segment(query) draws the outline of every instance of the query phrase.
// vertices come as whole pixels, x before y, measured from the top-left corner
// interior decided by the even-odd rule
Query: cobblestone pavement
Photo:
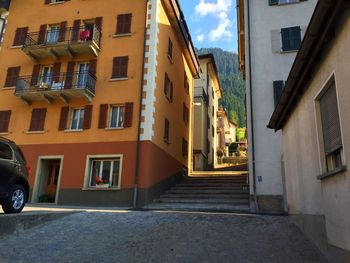
[[[287,217],[224,214],[165,212],[82,212],[69,215],[60,219],[43,224],[13,235],[0,239],[0,262],[127,262],[240,262],[299,262],[314,262],[321,263],[326,261],[313,246],[291,222]]]

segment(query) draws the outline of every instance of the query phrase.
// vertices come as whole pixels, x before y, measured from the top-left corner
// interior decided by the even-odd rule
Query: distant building
[[[31,202],[35,203],[46,200],[59,204],[114,206],[142,205],[151,201],[169,186],[174,178],[183,174],[189,168],[191,151],[191,126],[193,98],[193,79],[199,76],[199,63],[180,6],[176,0],[124,1],[105,0],[101,1],[12,0],[0,55],[0,135],[16,141],[22,148],[32,171],[30,176]],[[8,7],[9,1],[1,1],[1,12]]]
[[[320,0],[307,31],[302,45],[291,70],[284,89],[269,123],[269,127],[278,130],[282,130],[284,174],[287,207],[290,215],[328,258],[329,262],[350,262],[350,174],[349,170],[350,160],[350,125],[349,121],[350,109],[350,77],[349,73],[350,59],[349,49],[350,45],[350,8],[349,1],[332,1]]]
[[[205,54],[203,55],[199,55],[200,67],[201,69],[200,78],[195,80],[194,87],[194,104],[193,127],[193,147],[192,166],[194,171],[203,170],[210,170],[216,161],[216,152],[215,148],[217,138],[216,133],[217,117],[216,113],[218,110],[219,101],[222,97],[222,91],[218,74],[217,68],[213,54]]]
[[[250,190],[252,200],[255,205],[252,209],[264,211],[284,211],[284,193],[282,179],[282,142],[281,133],[275,133],[265,127],[276,104],[303,38],[305,31],[318,0],[301,1],[297,0],[238,0],[239,66],[246,80],[247,94],[247,117],[249,162]]]

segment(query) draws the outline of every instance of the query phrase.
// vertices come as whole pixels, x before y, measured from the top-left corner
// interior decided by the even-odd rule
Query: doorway
[[[62,166],[62,158],[52,158],[54,159],[39,158],[37,172],[33,191],[32,202],[35,203],[50,203],[56,204],[57,202],[59,192],[59,188]]]

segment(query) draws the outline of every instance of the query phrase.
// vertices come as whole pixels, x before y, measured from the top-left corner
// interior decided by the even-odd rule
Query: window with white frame
[[[343,144],[342,142],[340,122],[338,106],[336,88],[335,82],[334,78],[332,78],[318,99],[319,104],[319,108],[321,119],[322,136],[324,149],[324,154],[326,166],[326,173],[339,169],[343,168],[342,153]]]
[[[269,0],[269,5],[280,5],[294,3],[298,3],[302,1],[307,1],[305,0]]]
[[[73,109],[72,112],[70,126],[70,130],[81,130],[83,129],[84,117],[84,108],[75,108],[77,109]]]
[[[123,106],[112,106],[110,107],[109,120],[109,128],[123,128],[124,126],[124,117],[125,107]]]
[[[90,159],[89,164],[89,187],[92,188],[96,187],[115,188],[119,188],[120,186],[121,159],[120,157],[116,158],[111,158],[101,159],[97,158]]]
[[[51,25],[47,34],[47,43],[55,43],[57,42],[59,37],[60,27],[59,25]]]

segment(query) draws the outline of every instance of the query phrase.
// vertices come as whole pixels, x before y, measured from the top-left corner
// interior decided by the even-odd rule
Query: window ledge
[[[85,130],[81,129],[67,129],[65,130],[64,131],[64,132],[71,133],[83,132]]]
[[[109,80],[110,82],[119,81],[125,81],[129,79],[128,77],[123,77],[125,78],[112,78]]]
[[[322,180],[335,176],[346,171],[347,169],[347,167],[346,166],[342,166],[338,168],[337,168],[332,171],[325,173],[317,177],[317,179]]]
[[[285,50],[287,51],[281,50],[280,53],[283,54],[295,53],[299,51],[299,49],[295,49],[297,50]]]
[[[24,133],[29,134],[43,134],[47,132],[45,131],[27,131]]]
[[[106,187],[88,187],[86,188],[82,188],[82,191],[119,191],[122,189],[119,187],[110,187],[112,188]]]
[[[17,87],[13,86],[11,87],[3,87],[2,90],[13,90]]]
[[[60,2],[52,2],[48,5],[57,5],[61,4],[66,3],[66,1],[62,1]]]
[[[0,136],[4,136],[9,135],[9,132],[0,132]]]
[[[23,45],[17,45],[16,46],[12,46],[9,48],[13,49],[16,49],[23,48]]]
[[[114,128],[106,128],[103,130],[109,131],[118,130],[122,130],[125,128],[123,127],[118,127]]]
[[[113,36],[111,37],[116,38],[129,36],[132,36],[132,33],[124,33],[122,34],[113,34]]]

